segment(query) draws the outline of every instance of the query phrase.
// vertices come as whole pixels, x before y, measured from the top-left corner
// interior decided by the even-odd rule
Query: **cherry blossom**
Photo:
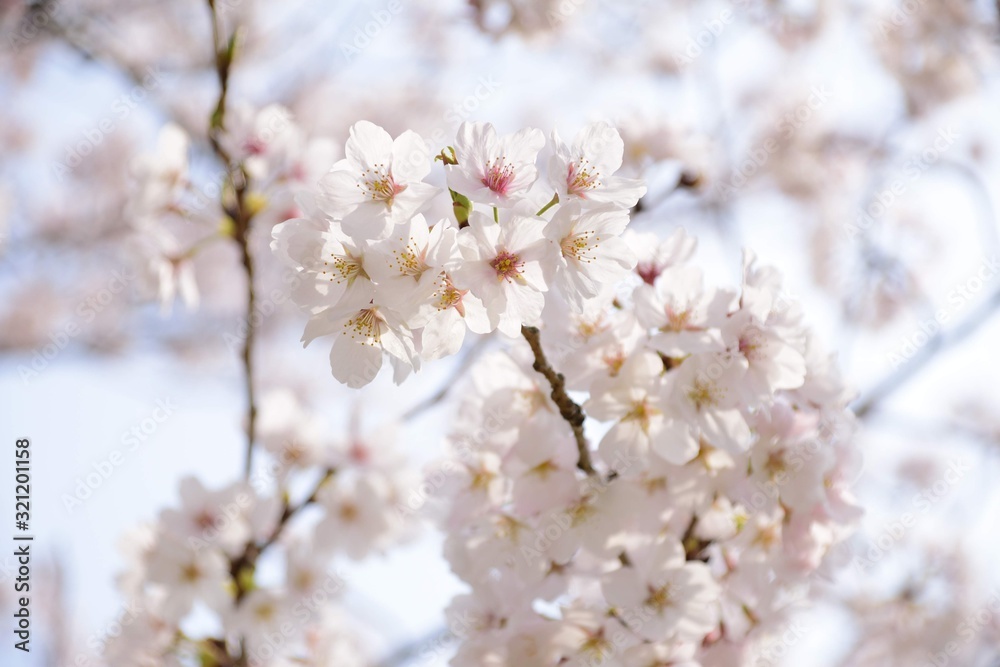
[[[335,378],[351,387],[358,388],[371,382],[377,375],[383,363],[384,353],[390,357],[396,382],[401,382],[417,363],[412,335],[399,314],[390,307],[374,301],[374,290],[355,290],[335,305],[320,312],[311,319],[303,335],[303,341],[306,345],[319,336],[333,335],[334,340],[330,355],[331,367]]]
[[[451,189],[460,193],[475,202],[507,208],[524,199],[537,177],[536,157],[545,143],[543,132],[536,129],[523,129],[512,135],[499,137],[492,123],[466,123],[459,126],[458,135],[454,148],[457,165],[448,168],[448,184]]]
[[[629,550],[629,564],[605,575],[602,580],[602,591],[609,602],[622,609],[636,611],[633,631],[648,640],[676,639],[689,640],[703,638],[717,623],[716,603],[720,590],[708,567],[704,563],[686,561],[684,547],[674,538],[667,538]]]
[[[447,614],[462,626],[452,665],[604,665],[620,667],[737,664],[783,621],[793,597],[847,539],[860,513],[850,488],[858,463],[848,402],[852,395],[773,270],[746,251],[738,290],[715,285],[693,259],[697,241],[680,228],[667,237],[627,229],[643,183],[615,176],[622,163],[622,138],[604,122],[586,127],[569,147],[554,134],[549,174],[554,197],[536,182],[538,155],[545,141],[537,129],[499,138],[491,124],[465,122],[439,156],[450,193],[431,188],[429,148],[413,131],[395,138],[371,122],[352,126],[344,158],[316,185],[293,176],[297,165],[316,173],[329,147],[307,142],[280,107],[236,117],[224,143],[243,161],[251,192],[257,192],[270,228],[270,250],[289,276],[289,295],[302,311],[304,344],[329,337],[331,374],[352,390],[374,381],[388,358],[397,385],[424,367],[467,349],[467,333],[504,335],[473,362],[462,361],[449,406],[448,455],[428,466],[422,483],[395,448],[396,427],[363,430],[357,412],[333,435],[307,392],[277,385],[261,393],[252,419],[261,475],[248,457],[247,481],[212,491],[193,479],[182,481],[180,508],[166,510],[138,544],[128,587],[152,601],[148,620],[134,632],[169,654],[157,624],[177,628],[197,608],[217,613],[224,641],[251,659],[267,653],[271,664],[359,664],[359,650],[323,623],[337,606],[317,608],[277,647],[268,640],[317,593],[338,597],[348,582],[328,569],[334,559],[364,560],[410,537],[420,517],[434,518],[444,533],[444,557],[469,591],[456,597]],[[179,137],[167,135],[165,172],[147,169],[150,230],[175,213],[171,203],[183,195]],[[257,559],[279,547],[283,554],[276,577],[257,576]],[[315,517],[293,532],[289,521],[307,506]],[[141,647],[123,644],[114,655],[143,656]],[[266,119],[278,120],[282,131],[263,137]],[[292,196],[296,217],[283,217]]]
[[[560,256],[552,282],[559,287],[564,297],[578,310],[582,310],[588,300],[598,296],[604,286],[618,282],[635,266],[635,257],[621,236],[629,220],[627,211],[610,207],[584,210],[576,202],[559,208],[545,229],[546,236],[559,247]]]
[[[326,212],[342,223],[344,232],[356,240],[379,239],[389,235],[394,225],[406,221],[424,207],[437,189],[421,181],[429,173],[431,165],[430,151],[425,142],[414,132],[406,131],[394,140],[385,130],[370,122],[360,121],[351,127],[345,150],[346,157],[335,164],[329,174],[323,179],[321,204]]]
[[[629,358],[614,377],[595,381],[591,398],[585,406],[588,413],[600,420],[616,420],[614,425],[602,438],[599,449],[603,459],[607,461],[622,460],[628,462],[635,458],[646,461],[652,451],[672,462],[683,465],[698,453],[697,441],[684,436],[684,427],[673,422],[668,415],[664,387],[661,380],[663,365],[656,353],[646,352]]]
[[[624,144],[617,130],[604,121],[588,125],[580,131],[571,145],[565,144],[554,130],[552,137],[554,152],[549,164],[549,178],[559,197],[567,201],[574,199],[597,204],[609,204],[618,209],[630,209],[646,192],[645,184],[640,180],[613,176],[621,168],[624,149]]]
[[[220,551],[210,548],[193,548],[176,539],[169,538],[160,541],[149,557],[147,575],[149,581],[162,586],[169,592],[159,609],[166,619],[175,621],[186,615],[198,600],[217,610],[227,609],[229,602],[229,595],[225,586],[228,575],[228,562]]]
[[[483,302],[492,328],[511,336],[518,336],[521,325],[538,323],[544,304],[544,292],[548,289],[544,267],[554,256],[553,248],[544,236],[544,221],[516,215],[501,223],[496,223],[486,215],[477,211],[470,217],[469,226],[459,238],[463,262],[452,272],[456,287],[468,290]]]

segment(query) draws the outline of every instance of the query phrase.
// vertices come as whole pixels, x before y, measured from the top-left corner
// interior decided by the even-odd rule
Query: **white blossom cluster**
[[[330,335],[333,377],[355,389],[373,381],[388,356],[397,384],[427,362],[459,352],[467,334],[501,333],[514,342],[470,368],[449,441],[454,452],[424,481],[446,536],[446,558],[471,591],[453,600],[448,625],[461,639],[454,666],[585,665],[639,667],[753,664],[818,572],[824,572],[860,514],[849,489],[859,468],[848,389],[781,286],[781,277],[746,251],[739,289],[715,289],[690,262],[697,242],[680,229],[667,239],[627,230],[631,211],[645,192],[643,182],[619,176],[625,146],[617,130],[603,122],[587,126],[568,144],[553,132],[545,179],[537,166],[546,138],[534,128],[501,137],[490,123],[464,123],[454,143],[436,155],[412,130],[395,137],[364,120],[352,126],[342,159],[323,173],[328,144],[306,144],[282,111],[272,108],[234,125],[219,143],[240,162],[247,181],[244,202],[273,225],[271,249],[296,274],[291,298],[310,313],[303,341]],[[182,485],[182,508],[164,512],[129,579],[145,607],[149,636],[125,635],[109,654],[130,665],[137,651],[177,655],[183,620],[199,606],[219,615],[220,633],[187,646],[262,659],[258,664],[333,664],[309,642],[330,635],[323,614],[307,612],[286,643],[271,640],[301,609],[337,553],[358,560],[404,536],[407,490],[416,486],[386,442],[351,441],[332,450],[319,423],[287,393],[273,392],[262,403],[258,436],[278,467],[263,488],[249,481],[213,493],[191,479]],[[258,559],[281,539],[285,574],[272,582],[257,575]],[[318,505],[320,517],[292,540],[284,532],[290,515],[308,504]],[[297,508],[288,492],[304,470],[323,481]],[[427,183],[436,160],[445,170],[447,189]],[[156,172],[151,182],[174,184],[182,166]],[[438,197],[453,215],[428,219]],[[268,118],[282,119],[277,132],[260,130]]]
[[[129,566],[120,583],[127,600],[120,630],[108,642],[103,656],[110,666],[231,665],[230,655],[241,655],[248,667],[305,667],[360,666],[366,664],[356,630],[338,604],[349,583],[337,562],[362,559],[385,550],[410,534],[410,527],[396,508],[418,481],[393,446],[393,430],[383,429],[367,436],[354,432],[342,442],[330,442],[316,416],[305,409],[288,390],[272,390],[262,398],[259,438],[268,454],[249,479],[213,491],[191,476],[180,482],[180,506],[163,510],[155,523],[137,532],[127,545]]]
[[[696,243],[680,231],[663,243],[651,235],[627,235],[638,258],[635,273],[619,290],[590,301],[583,313],[553,301],[543,313],[546,362],[561,371],[568,391],[579,398],[596,451],[583,450],[553,399],[552,389],[525,344],[485,358],[474,367],[450,440],[456,454],[443,465],[440,505],[451,567],[471,588],[450,606],[450,627],[463,639],[453,666],[592,665],[631,667],[764,664],[769,637],[787,632],[788,613],[861,514],[849,490],[860,462],[852,438],[854,417],[846,408],[850,394],[794,307],[780,292],[780,279],[773,270],[758,268],[748,253],[739,291],[706,287],[700,271],[687,263]]]
[[[155,153],[139,155],[131,165],[134,184],[126,209],[131,228],[126,247],[128,261],[136,270],[142,290],[157,298],[166,312],[178,297],[190,308],[198,306],[201,299],[194,260],[207,247],[236,233],[233,220],[229,217],[235,194],[226,169],[203,175],[193,168],[191,139],[181,127],[170,122],[161,129]],[[334,158],[335,146],[325,138],[307,139],[286,108],[276,104],[258,110],[244,104],[230,111],[226,131],[219,139],[219,144],[232,161],[241,165],[248,191],[245,206],[253,217],[255,230],[301,215],[294,198],[324,174]],[[201,230],[201,236],[192,236],[194,230]]]
[[[421,364],[459,351],[467,329],[479,334],[497,331],[516,337],[522,325],[539,325],[546,298],[555,288],[577,308],[629,272],[635,260],[620,237],[629,221],[629,210],[646,191],[641,182],[614,176],[622,164],[623,144],[618,132],[603,122],[586,127],[570,146],[553,134],[554,151],[549,164],[549,188],[539,185],[536,161],[545,141],[542,132],[531,129],[500,137],[491,124],[464,123],[453,146],[441,153],[457,217],[430,223],[422,213],[442,191],[424,182],[432,168],[432,153],[422,139],[410,130],[393,139],[384,129],[364,121],[352,126],[344,158],[324,178],[311,206],[302,198],[309,215],[275,227],[272,249],[300,274],[302,285],[293,297],[312,313],[303,338],[306,343],[326,334],[335,337],[330,357],[334,377],[353,388],[372,382],[387,354],[398,383]]]
[[[796,309],[781,293],[780,277],[746,253],[740,290],[708,288],[700,270],[687,264],[696,242],[681,231],[666,241],[625,231],[631,209],[646,190],[641,182],[617,177],[624,148],[618,132],[602,122],[585,128],[570,146],[554,135],[547,184],[539,184],[536,162],[545,137],[531,128],[501,138],[490,124],[462,124],[455,145],[441,152],[456,216],[430,225],[421,213],[439,192],[423,182],[432,164],[426,144],[410,131],[393,139],[382,129],[363,121],[352,128],[344,159],[325,177],[311,216],[279,225],[272,248],[311,279],[297,296],[312,312],[304,339],[335,335],[331,357],[334,377],[354,387],[369,383],[388,354],[398,383],[422,362],[459,351],[466,332],[498,332],[526,340],[477,364],[452,435],[458,456],[440,469],[448,561],[472,591],[453,601],[450,627],[464,640],[453,662],[456,666],[587,665],[740,665],[767,634],[780,628],[790,605],[832,548],[846,537],[859,513],[848,488],[857,467],[848,392]]]

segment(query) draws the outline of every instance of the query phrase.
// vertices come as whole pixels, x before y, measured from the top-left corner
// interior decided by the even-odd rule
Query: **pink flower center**
[[[464,296],[468,293],[468,290],[460,290],[455,287],[447,274],[442,274],[439,289],[434,292],[433,296],[436,300],[435,303],[437,310],[443,311],[449,308],[455,308],[459,315],[465,317],[465,309],[463,301]]]
[[[589,263],[594,261],[594,257],[591,253],[592,250],[596,249],[601,239],[600,237],[594,237],[594,231],[585,231],[578,233],[569,235],[563,238],[560,243],[561,251],[564,257],[573,259],[583,263]]]
[[[293,205],[284,211],[279,217],[280,221],[284,221],[296,218],[302,217],[302,212],[297,206]]]
[[[497,274],[498,280],[507,280],[508,282],[520,276],[520,271],[522,263],[519,257],[507,251],[501,251],[490,264]]]
[[[247,153],[251,155],[261,155],[267,150],[267,144],[260,137],[252,136],[245,141],[243,146]]]
[[[369,462],[371,457],[370,452],[363,443],[357,442],[353,442],[349,449],[349,457],[355,464],[363,465]]]
[[[345,333],[362,344],[374,347],[381,344],[381,325],[384,321],[377,307],[372,307],[360,310],[350,319],[345,323],[344,328]]]
[[[207,530],[214,527],[216,520],[215,516],[207,510],[203,510],[195,516],[194,521],[197,527],[203,531]]]
[[[588,160],[582,157],[579,163],[571,163],[568,165],[567,182],[567,190],[569,194],[575,195],[581,198],[586,198],[585,192],[600,186],[600,175],[597,171],[592,171]]]
[[[496,158],[489,166],[486,175],[482,180],[483,185],[499,195],[506,195],[509,188],[515,176],[513,167],[505,162],[505,157]]]
[[[390,169],[381,163],[373,166],[371,171],[367,170],[362,171],[362,180],[356,186],[366,191],[366,196],[370,198],[373,202],[378,201],[382,202],[391,209],[395,196],[404,191],[407,186],[395,182]]]
[[[646,284],[653,285],[663,270],[659,266],[652,262],[645,263],[641,262],[634,268],[637,273]]]

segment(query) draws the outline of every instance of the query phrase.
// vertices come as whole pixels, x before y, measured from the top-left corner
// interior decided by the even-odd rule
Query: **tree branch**
[[[535,360],[533,366],[534,370],[545,376],[552,388],[551,397],[558,407],[561,415],[571,426],[577,445],[579,456],[577,466],[587,474],[596,477],[597,473],[592,464],[588,444],[584,435],[583,425],[585,420],[585,415],[581,407],[570,398],[566,392],[564,376],[553,369],[547,362],[541,344],[539,331],[537,327],[522,326],[521,331],[523,336],[531,348]]]
[[[260,555],[278,540],[293,517],[306,507],[316,502],[318,495],[324,486],[336,473],[336,468],[328,468],[307,497],[297,504],[291,504],[288,498],[285,498],[281,515],[271,534],[261,542],[249,541],[241,554],[230,561],[230,573],[236,586],[236,600],[239,601],[248,591],[243,580],[243,572],[252,571]]]
[[[906,384],[940,353],[956,345],[974,332],[992,317],[1000,307],[1000,290],[996,290],[977,310],[948,332],[944,332],[930,339],[920,351],[895,372],[886,377],[880,382],[863,398],[855,404],[854,411],[857,417],[864,418],[876,410],[887,397]]]
[[[241,165],[234,164],[232,158],[219,139],[225,127],[226,102],[229,88],[229,80],[236,46],[237,32],[233,33],[228,39],[223,39],[222,29],[214,0],[207,0],[211,16],[215,67],[219,85],[219,96],[210,120],[209,139],[213,150],[228,171],[228,179],[233,191],[233,200],[227,203],[224,193],[222,207],[233,223],[233,237],[239,246],[246,279],[246,306],[247,330],[242,351],[247,407],[247,443],[244,468],[244,478],[249,480],[256,437],[256,425],[257,409],[253,377],[254,373],[253,352],[255,340],[255,328],[252,321],[256,304],[254,259],[250,249],[250,224],[254,214],[246,205],[246,195],[248,188],[247,174]]]
[[[443,401],[462,373],[469,368],[472,363],[491,338],[483,336],[464,351],[461,359],[457,361],[454,369],[436,392],[409,409],[400,417],[400,421],[405,422],[414,419]]]

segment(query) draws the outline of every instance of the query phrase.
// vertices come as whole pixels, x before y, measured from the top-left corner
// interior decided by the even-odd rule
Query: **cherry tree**
[[[991,91],[996,15],[951,3],[941,16],[927,8],[791,7],[793,3],[667,4],[555,2],[414,3],[405,28],[391,6],[372,12],[341,52],[348,63],[393,29],[452,82],[473,63],[477,90],[495,87],[482,73],[516,42],[544,59],[549,40],[572,54],[574,82],[633,69],[678,84],[667,96],[680,109],[689,93],[710,110],[702,116],[643,109],[638,92],[580,123],[569,100],[543,113],[519,98],[513,120],[468,111],[479,92],[446,109],[423,79],[394,73],[385,88],[345,78],[328,88],[329,59],[302,41],[306,74],[284,73],[268,26],[309,19],[309,3],[284,10],[222,0],[141,9],[103,0],[78,12],[45,0],[2,10],[5,23],[16,27],[12,73],[40,67],[49,44],[112,69],[129,87],[128,99],[154,97],[153,141],[139,142],[117,131],[57,161],[60,198],[95,192],[72,207],[13,211],[13,250],[40,243],[62,275],[102,275],[61,259],[79,249],[124,262],[131,300],[89,303],[84,326],[58,336],[106,353],[124,349],[134,316],[173,354],[235,357],[242,368],[244,456],[230,485],[208,486],[195,475],[178,481],[178,499],[128,536],[119,588],[133,611],[96,660],[108,665],[256,666],[404,664],[419,654],[464,665],[769,665],[803,610],[825,603],[848,613],[857,629],[842,664],[908,664],[937,655],[988,656],[997,629],[985,620],[955,654],[944,648],[983,607],[965,550],[944,551],[890,532],[892,546],[858,532],[863,512],[856,490],[871,445],[893,437],[892,396],[986,324],[1000,302],[992,294],[948,329],[934,305],[975,302],[971,282],[946,291],[918,269],[942,244],[928,212],[903,205],[904,193],[945,173],[962,193],[954,223],[979,248],[997,247],[987,157],[996,140],[981,120],[967,120],[959,132],[937,127],[963,99]],[[385,650],[353,614],[351,568],[429,532],[439,534],[448,566],[463,586],[440,621],[448,638]],[[844,25],[871,38],[871,60],[898,91],[891,115],[865,129],[827,113],[843,99],[799,70],[793,77],[736,75],[723,44],[737,28],[759,40],[761,70],[798,56],[815,64]],[[2,313],[4,349],[33,351],[16,371],[27,385],[51,363],[44,347],[67,295],[35,281],[17,282]],[[915,303],[934,313],[933,342],[889,351],[890,370],[878,376],[852,365],[850,338],[895,331]],[[790,218],[808,268],[788,281],[754,242],[770,216]],[[324,353],[323,386],[343,389],[341,402],[325,400],[276,368],[287,358],[312,367],[316,347]],[[867,590],[886,553],[904,551],[917,559],[905,584]],[[989,408],[973,401],[958,414],[964,438],[981,443],[996,439]],[[419,420],[432,412],[444,447],[430,455],[407,446]],[[932,463],[905,456],[898,474],[922,494],[936,482]],[[403,410],[391,385],[425,398]],[[364,414],[378,408],[395,414],[373,427]],[[343,414],[347,428],[329,428],[330,413]],[[935,587],[946,588],[948,604],[934,605]],[[592,25],[618,25],[597,40]],[[842,331],[823,316],[831,302]],[[288,345],[291,329],[308,351]]]

